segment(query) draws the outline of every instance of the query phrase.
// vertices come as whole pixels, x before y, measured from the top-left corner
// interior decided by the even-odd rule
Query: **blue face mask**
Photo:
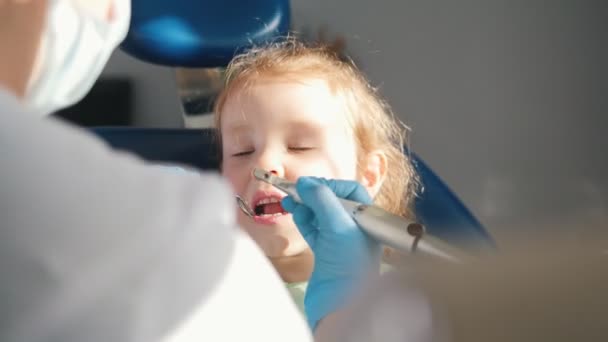
[[[115,17],[110,21],[98,18],[82,9],[72,0],[50,0],[46,25],[43,32],[36,65],[24,98],[24,103],[29,109],[41,115],[45,115],[76,103],[86,95],[100,75],[112,52],[124,38],[128,30],[130,19],[130,0],[114,0]]]

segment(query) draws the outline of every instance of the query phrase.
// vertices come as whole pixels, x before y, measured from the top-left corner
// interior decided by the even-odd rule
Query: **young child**
[[[356,180],[365,187],[378,205],[391,212],[412,217],[411,206],[417,183],[413,165],[403,152],[404,130],[394,117],[389,107],[352,63],[341,61],[336,54],[323,47],[310,47],[291,38],[281,42],[254,49],[235,58],[227,68],[226,84],[215,103],[215,122],[221,140],[221,172],[233,186],[236,193],[248,202],[254,212],[266,213],[251,219],[239,210],[238,216],[240,224],[261,248],[286,283],[297,304],[301,309],[306,283],[313,268],[313,255],[289,214],[283,212],[279,202],[284,194],[265,183],[257,181],[252,175],[252,170],[257,167],[273,172],[281,177],[294,181],[301,176],[315,176],[327,178]]]

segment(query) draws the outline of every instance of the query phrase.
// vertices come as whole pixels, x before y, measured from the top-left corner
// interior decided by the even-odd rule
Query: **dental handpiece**
[[[344,199],[338,198],[344,208],[351,216],[360,228],[371,237],[380,243],[404,252],[428,254],[456,262],[462,262],[470,257],[467,254],[439,239],[426,234],[424,228],[421,224],[391,213],[377,206],[364,204]],[[296,190],[295,183],[286,180],[266,171],[257,168],[253,170],[254,178],[267,183],[288,194],[298,203],[302,202]]]

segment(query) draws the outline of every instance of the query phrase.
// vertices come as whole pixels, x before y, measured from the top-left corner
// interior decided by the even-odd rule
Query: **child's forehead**
[[[344,100],[332,91],[325,80],[317,78],[311,78],[298,80],[282,79],[267,79],[234,89],[227,97],[223,108],[221,112],[222,122],[240,125],[250,120],[264,119],[264,117],[272,117],[272,119],[280,121],[288,119],[294,119],[291,121],[329,121],[338,117],[346,115],[349,109]]]
[[[222,135],[228,134],[234,136],[257,134],[277,136],[286,134],[300,137],[333,134],[337,136],[352,135],[352,128],[348,116],[333,108],[314,105],[304,108],[304,104],[289,104],[276,109],[263,107],[250,109],[244,108],[239,111],[227,112],[223,114],[221,129]],[[290,100],[284,98],[276,101]]]

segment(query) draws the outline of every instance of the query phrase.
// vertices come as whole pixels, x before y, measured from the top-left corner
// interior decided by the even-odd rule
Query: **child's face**
[[[285,194],[253,177],[252,170],[257,167],[274,172],[281,177],[294,181],[301,176],[319,176],[329,178],[356,180],[357,174],[357,150],[352,130],[347,121],[348,114],[345,105],[331,93],[325,81],[313,79],[299,82],[267,80],[258,82],[246,91],[236,90],[227,100],[221,114],[221,131],[223,143],[223,157],[222,172],[232,184],[237,194],[246,199],[252,208],[269,201],[279,201]],[[269,257],[294,256],[309,248],[294,224],[290,214],[266,215],[249,218],[238,209],[239,222]],[[265,209],[274,213],[278,206],[268,205]]]

